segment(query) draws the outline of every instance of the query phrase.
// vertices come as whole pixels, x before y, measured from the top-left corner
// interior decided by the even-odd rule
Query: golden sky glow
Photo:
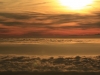
[[[93,35],[100,34],[100,0],[0,0],[0,37],[4,36],[6,37],[11,35],[12,36],[31,36],[35,37],[40,36],[38,37],[45,36],[51,37],[54,36],[56,37],[59,36],[78,35]]]

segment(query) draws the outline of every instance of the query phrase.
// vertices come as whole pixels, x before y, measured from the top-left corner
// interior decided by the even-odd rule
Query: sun
[[[59,0],[59,1],[61,5],[73,10],[78,10],[83,9],[88,6],[92,4],[93,2],[93,0]]]

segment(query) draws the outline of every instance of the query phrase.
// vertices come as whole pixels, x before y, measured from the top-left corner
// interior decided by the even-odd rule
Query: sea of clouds
[[[26,55],[28,56],[24,55],[25,56],[19,55],[0,55],[0,72],[51,72],[49,71],[56,72],[69,72],[73,71],[78,72],[100,72],[100,56],[51,56],[53,57],[49,56],[30,56]]]

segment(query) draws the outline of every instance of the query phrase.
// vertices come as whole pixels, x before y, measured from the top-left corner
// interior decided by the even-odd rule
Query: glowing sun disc
[[[59,0],[60,4],[63,6],[65,6],[71,9],[76,10],[82,9],[89,5],[93,3],[93,0]]]

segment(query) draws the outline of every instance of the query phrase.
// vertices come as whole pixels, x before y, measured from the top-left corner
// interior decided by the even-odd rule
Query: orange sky
[[[94,3],[90,4],[82,9],[78,10],[74,10],[70,9],[66,6],[66,7],[60,4],[59,0],[16,0],[18,1],[12,0],[0,0],[0,37],[35,37],[65,37],[71,35],[81,35],[83,36],[100,34],[100,1],[98,0],[93,0],[93,2]],[[72,1],[74,2],[76,0]]]

